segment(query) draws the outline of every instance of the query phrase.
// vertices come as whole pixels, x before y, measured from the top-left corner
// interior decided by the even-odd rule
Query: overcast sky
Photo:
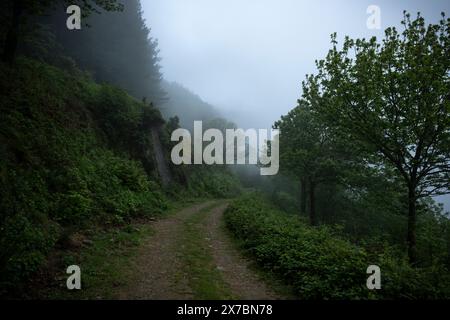
[[[177,81],[199,95],[204,100],[216,106],[228,117],[242,127],[268,128],[281,116],[294,107],[301,94],[301,82],[307,74],[315,71],[314,61],[324,57],[330,47],[330,33],[337,32],[340,40],[346,35],[354,38],[361,37],[382,36],[384,27],[399,26],[405,9],[413,14],[420,10],[427,22],[437,22],[442,11],[450,14],[450,0],[399,0],[395,1],[381,0],[243,0],[141,0],[145,18],[152,31],[152,36],[158,39],[164,76],[168,81]],[[367,9],[369,5],[378,5],[381,11],[381,30],[369,30],[365,24],[369,16]]]

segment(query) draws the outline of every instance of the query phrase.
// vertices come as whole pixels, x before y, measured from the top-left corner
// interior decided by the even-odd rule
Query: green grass
[[[179,210],[209,201],[213,200],[212,199],[211,197],[193,197],[186,193],[186,197],[184,197],[171,202],[170,203],[168,207],[160,216],[162,218],[166,218],[177,213]]]
[[[137,254],[139,247],[143,240],[149,237],[154,233],[149,224],[136,224],[113,230],[101,232],[92,238],[92,243],[78,252],[65,253],[60,263],[62,268],[60,273],[56,276],[57,283],[52,287],[46,288],[41,294],[41,298],[48,299],[112,299],[115,295],[116,288],[120,287],[131,281],[136,274],[134,269],[130,263],[133,257]],[[66,280],[68,276],[65,272],[65,267],[73,264],[80,266],[82,286],[81,290],[68,290],[66,287]]]
[[[204,208],[184,222],[183,232],[179,237],[179,246],[184,246],[182,253],[182,259],[184,266],[184,271],[187,275],[189,280],[189,284],[194,294],[194,299],[211,300],[233,299],[234,298],[222,277],[220,272],[214,263],[212,253],[205,240],[206,234],[202,231],[205,229],[206,219],[211,210],[220,204],[218,202]]]

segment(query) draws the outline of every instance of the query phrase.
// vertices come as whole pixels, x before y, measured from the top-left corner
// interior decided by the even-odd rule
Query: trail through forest
[[[136,278],[118,293],[118,299],[227,299],[231,298],[248,299],[275,299],[282,298],[266,285],[259,275],[249,268],[249,261],[243,257],[234,244],[225,230],[222,216],[228,204],[224,201],[209,201],[180,210],[167,218],[156,221],[152,226],[155,232],[142,246],[139,253],[132,266],[140,274]]]

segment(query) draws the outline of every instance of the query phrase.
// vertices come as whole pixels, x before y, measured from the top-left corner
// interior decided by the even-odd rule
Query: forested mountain
[[[175,82],[169,82],[164,80],[162,83],[162,87],[165,92],[167,92],[169,99],[164,103],[160,107],[162,114],[167,118],[178,116],[180,119],[180,125],[184,128],[192,128],[194,121],[199,120],[205,121],[220,117],[219,111],[213,106],[205,102],[197,95],[191,92],[190,90]]]

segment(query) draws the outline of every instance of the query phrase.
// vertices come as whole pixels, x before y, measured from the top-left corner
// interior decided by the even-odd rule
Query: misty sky
[[[315,69],[314,61],[324,57],[330,47],[330,33],[337,32],[340,40],[346,35],[354,38],[359,37],[383,36],[383,29],[393,25],[400,27],[403,9],[415,14],[419,10],[428,22],[437,22],[442,11],[450,14],[450,0],[431,0],[427,1],[409,0],[390,1],[386,0],[315,0],[311,1],[295,0],[142,0],[144,16],[152,30],[152,36],[158,39],[164,76],[168,81],[177,81],[220,109],[222,113],[242,127],[268,128],[281,116],[294,107],[301,94],[301,82],[307,73],[313,73]],[[369,5],[378,5],[381,10],[381,30],[369,30],[365,24],[369,15],[366,11]],[[450,201],[446,209],[450,211]]]

